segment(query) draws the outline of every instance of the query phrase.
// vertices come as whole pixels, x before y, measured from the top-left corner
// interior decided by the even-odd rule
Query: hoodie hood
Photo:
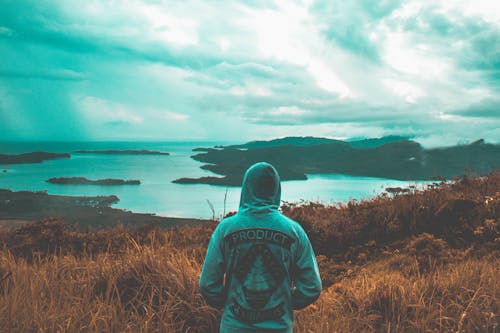
[[[239,207],[240,211],[256,211],[261,212],[274,209],[277,210],[280,204],[281,194],[280,178],[275,168],[271,164],[264,162],[260,162],[251,166],[246,172],[244,176]]]

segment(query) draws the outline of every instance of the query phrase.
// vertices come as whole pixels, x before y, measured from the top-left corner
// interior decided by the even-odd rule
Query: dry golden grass
[[[381,197],[371,201],[331,207],[314,204],[284,207],[285,212],[303,224],[314,244],[325,288],[319,301],[296,314],[295,332],[495,332],[499,331],[500,284],[500,217],[499,174],[492,174],[487,178],[472,180],[427,191],[390,198]],[[207,243],[216,222],[194,227],[181,227],[162,231],[153,227],[132,231],[117,228],[85,233],[75,232],[59,221],[50,220],[0,234],[0,243],[3,247],[0,253],[0,332],[217,332],[220,312],[204,304],[198,290],[198,280]]]
[[[356,274],[345,278],[326,289],[317,303],[298,314],[296,322],[297,332],[479,332],[496,332],[498,325],[499,288],[498,275],[500,267],[498,259],[491,257],[480,259],[469,259],[453,265],[437,266],[428,274],[405,275],[390,267],[385,261],[373,263],[363,268]]]
[[[1,254],[0,265],[2,276],[0,307],[1,332],[216,332],[220,313],[207,306],[202,300],[196,287],[201,267],[200,250],[187,251],[165,244],[161,246],[141,246],[131,240],[131,247],[121,254],[101,253],[94,257],[69,255],[63,256],[37,257],[30,263],[22,258],[16,258],[6,251]],[[351,272],[336,283],[326,288],[317,303],[296,314],[296,332],[435,332],[497,332],[500,290],[498,279],[500,268],[498,257],[470,258],[443,265],[436,261],[427,273],[420,273],[418,258],[405,254],[394,254],[364,266],[356,272]],[[400,262],[410,269],[403,273],[399,268]]]
[[[72,255],[62,256],[38,257],[30,262],[22,258],[16,258],[4,250],[0,258],[0,268],[3,273],[0,303],[1,332],[81,332],[183,332],[193,329],[198,332],[210,332],[216,330],[218,312],[206,306],[196,288],[201,266],[200,260],[189,253],[167,245],[161,246],[140,246],[131,239],[131,247],[119,255],[103,252],[92,258],[88,256],[76,257]]]

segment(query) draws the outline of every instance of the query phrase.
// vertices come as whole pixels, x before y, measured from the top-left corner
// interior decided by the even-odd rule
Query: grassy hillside
[[[325,206],[314,203],[284,205],[283,212],[302,223],[315,249],[325,289],[316,303],[296,313],[296,332],[498,332],[500,305],[500,172],[483,178],[464,178],[454,184],[438,184],[426,191],[419,191],[397,196],[385,195],[369,201],[353,202],[338,206]],[[70,227],[57,220],[47,220],[40,223],[0,233],[2,249],[0,258],[0,332],[60,331],[162,332],[216,332],[220,313],[203,302],[197,284],[207,243],[216,221],[199,225],[160,230],[153,226],[130,231],[120,227],[88,233],[72,231]]]

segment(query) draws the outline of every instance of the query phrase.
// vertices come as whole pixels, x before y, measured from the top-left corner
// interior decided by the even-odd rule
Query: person
[[[203,297],[209,305],[223,309],[219,332],[293,332],[293,310],[301,309],[314,302],[320,295],[322,286],[317,264],[311,244],[305,232],[299,224],[283,215],[278,211],[281,195],[280,179],[276,169],[270,164],[262,162],[250,166],[244,176],[238,213],[222,220],[215,229],[210,240],[199,283],[200,291]]]

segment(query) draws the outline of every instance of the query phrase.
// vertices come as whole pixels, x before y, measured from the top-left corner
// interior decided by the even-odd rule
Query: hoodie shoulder
[[[279,225],[280,225],[279,229],[284,232],[288,234],[293,238],[301,241],[304,238],[305,232],[301,225],[296,221],[286,216],[281,213],[279,213],[279,218],[278,218],[280,221]]]
[[[282,214],[281,214],[282,216],[285,220],[295,232],[299,233],[304,231],[301,225],[296,221]]]
[[[216,228],[217,231],[222,233],[223,234],[226,232],[231,225],[235,225],[238,219],[237,215],[232,215],[234,216],[227,217],[221,220],[218,224]]]

